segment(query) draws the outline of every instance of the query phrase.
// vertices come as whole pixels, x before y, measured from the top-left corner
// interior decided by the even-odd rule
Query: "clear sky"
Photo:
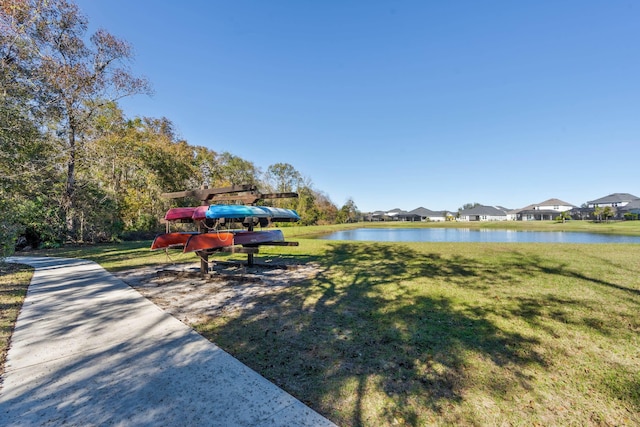
[[[201,1],[149,0],[77,0],[93,31],[99,26],[132,44],[137,54],[131,70],[150,79],[156,95],[134,97],[121,102],[127,116],[168,117],[189,144],[206,146],[218,152],[228,151],[250,161],[263,170],[277,162],[290,163],[340,207],[351,196],[361,211],[425,208],[452,211],[469,202],[517,208],[555,198],[577,205],[618,191],[640,195],[640,2],[635,0],[407,1],[205,0]]]

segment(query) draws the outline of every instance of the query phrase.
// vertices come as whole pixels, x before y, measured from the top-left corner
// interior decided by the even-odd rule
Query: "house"
[[[369,213],[364,215],[364,219],[367,221],[371,222],[376,221],[384,221],[385,212],[381,211],[375,211],[371,213]]]
[[[385,213],[385,217],[393,221],[407,221],[416,220],[416,216],[415,215],[411,215],[407,212],[401,209],[397,208],[395,208]]]
[[[513,212],[518,220],[524,221],[539,220],[553,220],[563,212],[569,211],[575,208],[575,206],[571,204],[558,199],[553,198],[537,204],[534,204]]]
[[[592,201],[588,201],[587,204],[589,208],[604,207],[608,207],[619,208],[624,207],[635,200],[639,200],[640,198],[631,194],[627,193],[614,193],[607,196]]]
[[[420,207],[408,212],[408,214],[417,216],[420,219],[415,219],[421,221],[442,222],[455,219],[455,215],[448,211],[434,211],[427,209],[423,207]]]
[[[459,212],[458,221],[506,221],[513,218],[508,214],[506,209],[490,206],[479,205],[472,208],[463,210]]]
[[[632,217],[628,219],[635,217],[636,220],[640,215],[640,199],[637,199],[630,202],[624,206],[618,209],[620,215],[626,219],[629,214]]]

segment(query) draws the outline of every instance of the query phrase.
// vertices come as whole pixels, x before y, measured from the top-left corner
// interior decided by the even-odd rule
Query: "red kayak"
[[[164,219],[169,221],[184,220],[191,219],[195,211],[196,207],[182,207],[178,208],[172,208],[168,210],[166,214]]]
[[[282,231],[278,229],[274,230],[258,231],[251,231],[239,232],[235,233],[234,238],[234,244],[239,245],[251,245],[265,243],[276,242],[280,242],[284,241],[284,237]]]
[[[151,246],[151,250],[156,250],[168,248],[172,248],[181,247],[185,245],[191,236],[197,233],[187,232],[173,232],[159,235],[155,238]]]
[[[204,220],[206,218],[205,214],[209,208],[208,204],[203,206],[199,206],[195,208],[194,209],[193,213],[191,218],[196,221],[200,220]]]
[[[211,233],[193,234],[188,240],[184,248],[184,252],[202,251],[207,250],[220,248],[234,245],[234,237],[233,233],[225,232],[213,232]]]
[[[186,220],[203,220],[206,218],[205,215],[209,207],[205,205],[206,206],[190,207],[170,208],[167,212],[164,219],[169,221]]]

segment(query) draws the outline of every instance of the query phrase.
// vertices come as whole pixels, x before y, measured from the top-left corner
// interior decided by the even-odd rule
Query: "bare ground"
[[[199,265],[151,267],[139,268],[117,272],[113,274],[124,281],[161,308],[186,324],[195,324],[207,317],[230,313],[255,307],[257,297],[279,292],[292,284],[315,276],[319,271],[319,267],[313,264],[295,265],[277,264],[248,266],[228,263],[214,265],[211,273],[204,276],[197,273]]]

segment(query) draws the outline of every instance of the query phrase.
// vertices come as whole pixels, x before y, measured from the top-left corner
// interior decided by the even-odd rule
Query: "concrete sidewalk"
[[[0,389],[0,425],[15,426],[79,425],[87,426],[329,426],[333,424],[147,300],[134,290],[93,262],[75,259],[16,257],[8,260],[33,265],[36,269],[14,332]]]

